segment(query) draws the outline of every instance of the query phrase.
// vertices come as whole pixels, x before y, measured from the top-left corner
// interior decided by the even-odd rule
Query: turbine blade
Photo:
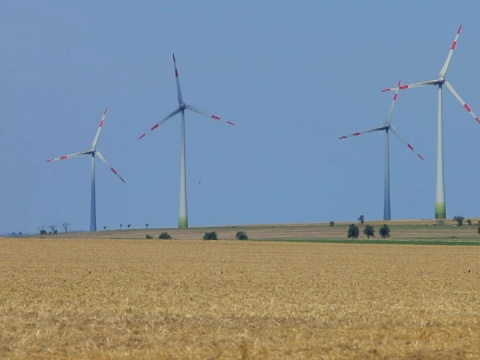
[[[173,54],[174,69],[176,81],[177,91],[178,102],[179,104],[183,104],[183,98],[182,94],[181,89],[179,78],[179,73],[177,68],[175,54]]]
[[[95,151],[95,155],[98,156],[98,157],[106,166],[110,168],[110,169],[121,181],[125,183],[125,181],[118,173],[115,168],[114,168],[110,165],[99,151]]]
[[[429,81],[425,81],[417,83],[410,84],[400,85],[396,87],[390,88],[386,88],[382,89],[382,92],[394,91],[398,90],[396,89],[402,90],[419,87],[427,85],[437,85],[439,82],[439,80],[427,80]]]
[[[399,140],[406,144],[408,148],[416,154],[420,159],[424,160],[423,156],[416,151],[412,145],[399,134],[398,130],[391,126],[390,129],[391,132],[396,135]]]
[[[48,159],[47,162],[51,162],[60,160],[64,160],[75,157],[83,155],[91,154],[93,152],[90,150],[87,151],[79,152],[67,155],[63,155],[59,157],[55,158]]]
[[[401,84],[401,80],[400,80],[397,85],[397,89],[394,94],[390,108],[385,121],[385,125],[387,126],[390,124],[393,112],[394,107],[396,103],[400,89]]]
[[[150,131],[153,131],[157,129],[158,127],[171,118],[175,115],[179,113],[181,110],[182,109],[178,108],[170,114],[159,122],[160,123],[157,123],[150,128]],[[148,133],[144,133],[137,138],[140,139],[144,138],[147,134]]]
[[[100,133],[103,127],[104,122],[106,114],[107,114],[107,108],[105,108],[103,115],[100,122],[94,139],[92,143],[92,149],[95,149],[96,145],[97,144]]]
[[[473,112],[470,107],[460,96],[455,90],[451,84],[447,81],[444,82],[445,85],[452,94],[460,103],[475,120],[479,123],[480,123],[480,120]]]
[[[367,133],[384,130],[387,128],[383,126],[381,127],[380,127],[369,129],[364,131],[358,132],[352,134],[339,137],[339,139],[345,139],[351,137],[358,136]]]
[[[218,121],[222,121],[228,124],[229,125],[235,126],[236,124],[233,122],[229,120],[224,120],[219,116],[214,114],[208,113],[204,111],[189,105],[186,105],[185,108],[197,113],[198,113],[211,118]]]
[[[457,42],[461,31],[462,29],[462,27],[461,24],[457,31],[454,41],[453,41],[445,62],[439,73],[439,77],[443,78],[445,75],[452,57],[454,51],[456,47]]]

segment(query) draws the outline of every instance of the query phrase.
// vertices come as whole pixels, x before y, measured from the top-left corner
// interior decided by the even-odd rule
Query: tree
[[[131,226],[131,224],[128,224],[127,226],[128,230]]]
[[[361,223],[362,227],[364,223],[364,215],[360,215],[357,220]]]
[[[390,231],[389,227],[385,224],[379,229],[379,232],[383,239],[388,238],[390,235]]]
[[[366,225],[363,232],[364,232],[365,235],[367,235],[367,238],[370,239],[370,237],[374,237],[375,235],[374,236],[375,231],[373,226],[369,225]]]
[[[57,234],[58,230],[57,232],[56,225],[50,225],[49,227],[51,231],[52,234]]]
[[[329,225],[331,226],[329,227],[333,227],[335,224],[335,222],[334,221],[330,221]]]
[[[145,237],[145,239],[153,239],[153,237],[152,236],[147,234]]]
[[[469,226],[473,225],[472,224],[472,223],[471,219],[467,219],[466,221]]]
[[[120,229],[122,229],[123,225],[124,224],[120,224]]]
[[[44,227],[45,226],[42,226],[38,227],[38,228],[40,235],[46,235],[47,233],[47,232]]]
[[[144,226],[147,228],[148,228],[149,224],[148,223]]]
[[[358,238],[359,234],[359,227],[354,224],[350,224],[347,235],[348,238]]]
[[[172,239],[172,238],[169,233],[165,232],[164,232],[159,235],[159,239]]]
[[[67,222],[64,222],[62,225],[65,231],[65,233],[68,233],[68,227],[71,225]]]
[[[236,239],[239,240],[248,240],[248,237],[246,233],[242,231],[240,231],[236,233]]]
[[[462,216],[456,216],[453,218],[453,222],[454,220],[457,224],[457,226],[461,226],[463,225],[464,217]]]
[[[103,226],[103,229],[106,230],[107,226]]]
[[[477,226],[478,226],[477,231],[478,234],[480,234],[480,221]]]
[[[218,240],[218,239],[217,235],[215,231],[211,232],[208,232],[204,234],[203,240]]]

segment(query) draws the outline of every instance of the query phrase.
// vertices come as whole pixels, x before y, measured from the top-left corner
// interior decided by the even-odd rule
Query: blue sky
[[[125,185],[97,161],[97,227],[113,229],[130,224],[134,227],[177,227],[178,216],[180,118],[174,118],[140,142],[137,137],[178,106],[171,54],[175,51],[185,102],[237,122],[234,128],[190,112],[187,116],[187,188],[190,226],[208,226],[277,223],[353,221],[362,213],[367,220],[383,218],[384,139],[380,132],[342,141],[337,137],[383,124],[393,94],[380,92],[384,87],[436,78],[459,25],[464,25],[447,77],[459,93],[480,115],[479,70],[480,57],[478,13],[480,6],[476,1],[269,1],[153,1],[131,2],[103,1],[1,1],[0,5],[0,127],[1,187],[0,232],[36,232],[38,227],[69,222],[73,230],[89,229],[90,193],[90,159],[85,157],[47,164],[49,158],[89,149],[105,106],[110,109],[97,147],[126,180]],[[391,137],[392,215],[393,219],[428,219],[434,217],[436,156],[436,92],[434,87],[401,91],[392,122],[426,159],[421,161],[396,139]],[[447,216],[478,217],[480,169],[477,165],[480,127],[446,90],[444,94],[444,131]]]

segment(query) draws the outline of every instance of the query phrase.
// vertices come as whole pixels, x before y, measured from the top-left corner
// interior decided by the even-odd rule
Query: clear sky
[[[193,113],[187,112],[187,188],[190,226],[242,225],[246,224],[353,221],[362,213],[367,221],[383,217],[384,139],[380,132],[340,141],[337,137],[383,124],[393,93],[381,93],[382,88],[395,85],[400,78],[405,83],[434,79],[441,68],[459,25],[464,25],[447,77],[459,93],[480,115],[480,55],[479,1],[317,1],[36,1],[0,1],[0,138],[1,184],[0,233],[35,233],[38,227],[70,222],[72,230],[89,230],[90,195],[90,158],[83,157],[47,164],[49,158],[89,149],[105,106],[110,109],[97,147],[126,180],[125,185],[97,161],[97,228],[115,229],[130,224],[133,228],[178,226],[180,120],[176,117],[141,141],[136,138],[178,106],[171,53],[176,55],[185,102],[237,122],[233,128]],[[434,218],[436,159],[436,91],[433,87],[401,91],[392,122],[426,159],[421,161],[395,138],[391,137],[392,219],[427,219]],[[480,196],[477,188],[480,178],[478,162],[480,127],[448,92],[444,91],[444,131],[447,216],[479,217]]]

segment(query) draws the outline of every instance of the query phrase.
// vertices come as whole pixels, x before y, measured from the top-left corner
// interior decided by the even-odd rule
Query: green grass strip
[[[329,239],[275,239],[253,240],[251,241],[261,241],[284,242],[295,242],[318,243],[327,243],[350,244],[375,244],[398,245],[429,245],[464,246],[480,246],[480,241],[453,241],[431,240],[371,240],[353,240],[347,239],[343,240]]]

